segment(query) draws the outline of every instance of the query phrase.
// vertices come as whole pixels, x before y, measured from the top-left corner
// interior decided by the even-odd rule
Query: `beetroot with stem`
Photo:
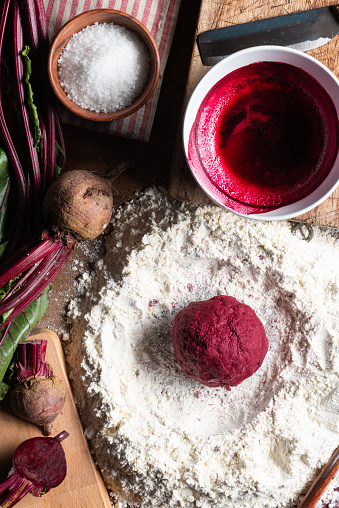
[[[93,183],[90,177],[83,193],[75,179],[69,185],[82,194],[77,203],[88,211],[75,212],[76,218],[69,227],[62,219],[70,211],[70,218],[75,209],[66,194],[67,183],[62,191],[57,183],[56,191],[61,197],[57,199],[64,210],[59,215],[61,223],[50,214],[48,205],[44,206],[46,220],[43,222],[43,200],[47,189],[50,196],[45,199],[53,205],[49,188],[59,172],[65,169],[65,145],[61,126],[47,72],[47,58],[49,47],[47,24],[43,0],[3,0],[0,4],[0,134],[0,146],[6,154],[10,165],[9,170],[10,213],[12,220],[4,237],[8,244],[6,256],[1,259],[0,292],[2,299],[0,303],[0,348],[1,352],[0,373],[1,384],[20,337],[15,324],[16,318],[27,321],[25,313],[27,308],[48,290],[51,282],[63,267],[78,241],[84,238],[94,238],[93,234],[100,234],[112,214],[112,196],[109,182],[99,179]],[[7,207],[0,205],[0,214]],[[82,220],[83,224],[79,232],[78,225]],[[84,181],[83,173],[79,180]]]
[[[65,264],[69,256],[79,241],[94,238],[104,231],[110,220],[113,209],[113,199],[110,182],[99,176],[86,171],[77,170],[64,173],[55,180],[48,190],[44,202],[44,209],[45,223],[49,229],[42,232],[42,239],[33,247],[29,249],[0,275],[0,290],[11,280],[16,279],[16,284],[12,291],[0,301],[0,315],[11,312],[1,324],[0,328],[5,327],[29,305],[43,293]]]
[[[16,450],[13,459],[13,466],[10,472],[7,480],[0,485],[0,506],[3,508],[11,508],[28,493],[38,497],[46,493],[51,489],[60,485],[65,478],[67,473],[67,467],[65,454],[60,442],[70,435],[65,431],[63,431],[54,437],[38,437],[27,440],[20,444]]]
[[[51,366],[45,362],[45,356],[47,345],[47,340],[37,340],[35,341],[26,341],[18,345],[16,354],[17,358],[14,368],[15,384],[10,393],[10,404],[13,411],[16,415],[30,422],[42,427],[44,435],[50,435],[52,424],[61,411],[64,405],[66,394],[62,381],[58,377],[53,375],[53,371]]]
[[[7,193],[8,197],[0,202],[0,251],[1,273],[9,284],[1,282],[2,311],[0,317],[3,327],[0,331],[0,400],[10,385],[9,379],[3,380],[18,342],[27,336],[37,320],[41,318],[47,307],[46,293],[50,283],[65,263],[71,252],[73,246],[67,245],[60,239],[56,242],[54,236],[48,231],[43,231],[43,200],[48,187],[65,168],[65,146],[61,124],[56,110],[56,99],[50,85],[47,70],[49,43],[47,22],[43,0],[3,0],[0,4],[0,149],[7,157],[1,165],[1,177],[8,180]],[[21,254],[23,263],[19,263]]]

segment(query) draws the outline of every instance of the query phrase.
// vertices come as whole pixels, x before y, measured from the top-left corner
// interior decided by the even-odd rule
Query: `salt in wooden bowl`
[[[48,59],[48,72],[50,83],[55,94],[62,104],[74,114],[87,120],[99,122],[110,122],[130,115],[139,109],[146,103],[153,93],[157,84],[160,73],[160,59],[157,46],[152,36],[146,27],[139,21],[135,18],[124,12],[111,9],[97,9],[87,11],[74,17],[63,26],[54,39],[50,48]],[[62,87],[59,81],[58,70],[58,61],[61,54],[66,45],[74,34],[95,23],[112,23],[123,26],[127,29],[137,34],[144,43],[148,52],[150,61],[150,70],[147,84],[140,95],[129,105],[122,109],[110,112],[98,112],[86,109],[78,105],[69,98]]]

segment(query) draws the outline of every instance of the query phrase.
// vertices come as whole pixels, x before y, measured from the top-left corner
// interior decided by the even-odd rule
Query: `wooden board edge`
[[[32,331],[29,338],[34,338],[35,335],[43,334],[48,336],[50,340],[52,340],[60,361],[60,364],[67,389],[72,395],[70,402],[72,406],[72,410],[77,414],[78,418],[76,422],[78,426],[83,439],[84,446],[88,455],[88,458],[98,483],[99,490],[102,496],[105,508],[113,508],[110,499],[102,477],[94,463],[94,460],[91,454],[88,443],[84,435],[78,411],[74,399],[72,390],[67,372],[66,361],[63,349],[58,335],[52,330],[45,328],[37,328]]]

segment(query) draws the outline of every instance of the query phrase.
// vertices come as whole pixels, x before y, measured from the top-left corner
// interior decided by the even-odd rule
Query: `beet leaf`
[[[0,343],[5,333],[6,334],[0,347],[0,401],[4,394],[3,391],[7,389],[1,383],[8,384],[7,380],[4,378],[7,370],[12,361],[14,353],[19,342],[23,341],[29,335],[33,328],[46,312],[48,304],[46,291],[25,309],[25,311],[20,314],[13,320],[8,329],[7,333],[5,328],[0,329]]]
[[[32,185],[33,193],[30,213],[31,212],[39,213],[39,204],[40,206],[43,198],[43,188],[39,160],[37,150],[35,146],[30,124],[29,113],[25,95],[24,78],[24,67],[22,53],[24,50],[23,33],[22,20],[18,2],[14,2],[14,19],[13,26],[14,30],[13,39],[15,69],[16,75],[19,98],[19,102],[21,117],[23,122],[25,135],[28,151],[30,158],[30,172],[28,173],[30,181]]]
[[[17,245],[22,238],[24,230],[24,222],[26,215],[27,184],[24,171],[16,148],[13,141],[7,122],[5,115],[5,101],[2,100],[1,87],[0,88],[0,133],[2,140],[1,147],[4,149],[11,164],[14,179],[16,183],[20,197],[18,201],[18,218],[16,231],[11,243],[11,248]],[[4,55],[3,50],[5,36],[5,32],[10,4],[10,0],[3,1],[0,24],[0,50],[1,62]],[[2,67],[0,64],[0,84],[2,81]]]
[[[55,178],[57,178],[62,173],[64,165],[65,157],[64,151],[57,141],[55,143],[55,164],[54,168],[55,174]]]
[[[4,151],[0,147],[0,260],[8,242],[8,225],[7,221],[8,215],[8,201],[10,186],[10,181],[8,169],[8,160],[6,155]]]
[[[14,382],[14,359],[13,359],[10,364],[7,370],[3,380],[0,383],[0,401],[4,398],[7,393],[11,388]]]
[[[71,250],[67,245],[58,252],[51,251],[47,242],[39,240],[44,250],[39,260],[30,255],[31,266],[27,266],[27,256],[22,256],[24,247],[29,250],[42,230],[42,207],[44,195],[55,178],[63,171],[65,163],[65,146],[61,125],[57,113],[54,95],[49,84],[47,69],[47,60],[49,45],[47,26],[43,0],[2,0],[0,4],[0,262],[2,279],[0,294],[0,401],[7,388],[8,380],[4,377],[18,343],[27,337],[34,326],[45,313],[48,303],[46,294],[51,281],[65,263]],[[18,274],[5,269],[14,261],[17,272],[20,266],[19,257],[25,262]],[[4,271],[8,274],[3,281]]]
[[[25,74],[24,75],[24,80],[26,85],[27,99],[27,106],[29,111],[29,115],[31,122],[34,142],[34,146],[39,150],[41,149],[41,132],[39,120],[38,111],[36,106],[33,101],[33,90],[30,81],[32,70],[31,59],[30,61],[29,55],[30,47],[26,45],[21,54],[22,54]]]

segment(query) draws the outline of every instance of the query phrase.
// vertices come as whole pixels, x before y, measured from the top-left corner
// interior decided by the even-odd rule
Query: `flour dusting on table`
[[[71,327],[71,342],[68,353],[73,388],[92,452],[109,488],[114,491],[120,507],[272,508],[297,506],[320,468],[339,444],[339,375],[338,336],[339,248],[338,241],[316,228],[314,238],[308,243],[293,233],[289,222],[260,222],[238,217],[214,206],[200,206],[173,201],[159,190],[149,189],[145,194],[115,211],[112,234],[107,239],[105,256],[97,262],[93,273],[84,273],[79,282],[80,297],[71,302],[68,314]],[[179,368],[173,351],[171,332],[175,314],[190,302],[209,298],[220,294],[230,295],[251,306],[263,323],[270,343],[269,350],[261,367],[254,375],[230,391],[223,388],[209,388],[185,377]],[[327,497],[333,500],[338,482],[333,481]]]

